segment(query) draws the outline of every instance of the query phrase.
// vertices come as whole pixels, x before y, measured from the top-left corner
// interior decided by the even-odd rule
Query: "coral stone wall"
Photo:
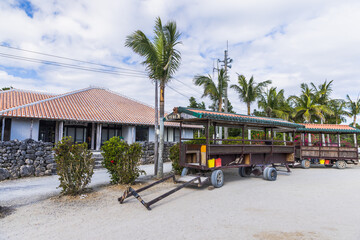
[[[50,175],[56,173],[56,165],[52,151],[53,145],[52,143],[35,141],[31,139],[26,139],[28,140],[20,141],[16,140],[0,142],[0,181],[7,179],[12,179],[21,177],[36,176]]]
[[[142,143],[143,153],[141,161],[141,164],[147,164],[154,163],[154,146],[155,146],[154,142],[144,142]],[[169,156],[171,147],[177,143],[169,142],[165,142],[164,145],[164,152],[163,156],[164,162],[170,161]]]

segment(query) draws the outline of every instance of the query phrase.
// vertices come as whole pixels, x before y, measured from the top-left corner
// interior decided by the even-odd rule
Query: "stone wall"
[[[42,142],[38,142],[31,139],[27,139],[23,141],[14,140],[10,141],[0,142],[0,181],[7,179],[12,179],[22,177],[51,175],[56,173],[56,164],[54,160],[52,149],[53,146],[52,143]]]
[[[144,142],[142,143],[143,151],[143,155],[141,160],[141,164],[147,164],[154,163],[154,142]],[[169,156],[171,147],[177,143],[169,142],[165,142],[164,147],[164,162],[166,162],[170,161]]]

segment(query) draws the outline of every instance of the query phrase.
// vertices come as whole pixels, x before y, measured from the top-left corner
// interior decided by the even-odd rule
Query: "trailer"
[[[165,121],[180,122],[180,152],[179,161],[181,166],[184,167],[181,177],[178,181],[186,181],[196,176],[201,176],[206,177],[216,189],[224,185],[224,178],[223,169],[238,168],[239,175],[246,178],[252,174],[258,176],[263,175],[263,178],[270,181],[276,181],[278,168],[281,166],[285,167],[287,172],[290,172],[289,165],[294,163],[294,158],[295,148],[293,136],[297,128],[301,128],[304,126],[280,119],[252,116],[180,107],[176,107],[173,112],[165,117]],[[181,131],[183,124],[190,125],[199,125],[203,127],[203,138],[187,138],[181,135]],[[222,133],[222,128],[235,129],[239,132],[239,137],[224,139],[213,133],[216,132]],[[261,136],[256,139],[252,135],[254,132]]]
[[[311,165],[316,165],[320,164],[330,168],[334,165],[339,169],[345,169],[348,164],[358,164],[359,160],[357,136],[360,130],[351,126],[346,125],[328,124],[302,124],[304,127],[297,129],[297,134],[295,141],[296,150],[295,151],[295,160],[298,165],[301,165],[302,168],[307,169],[311,167]]]

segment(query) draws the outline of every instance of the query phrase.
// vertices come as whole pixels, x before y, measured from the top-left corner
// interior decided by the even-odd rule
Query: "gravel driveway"
[[[61,190],[57,188],[59,185],[58,175],[52,175],[54,176],[35,177],[18,179],[14,180],[8,180],[0,182],[0,206],[13,206],[26,205],[38,201],[43,200],[48,198],[59,194]],[[108,174],[106,169],[96,169],[93,176],[89,187],[96,187],[109,184],[110,180],[109,174]],[[153,163],[148,165],[141,165],[140,169],[146,171],[146,176],[140,176],[140,178],[148,176],[152,176],[154,173],[154,167]],[[164,172],[171,172],[171,163],[164,163]]]
[[[275,182],[265,181],[260,177],[240,178],[235,169],[225,171],[225,183],[222,188],[210,190],[206,187],[201,188],[189,187],[174,194],[153,205],[151,211],[146,210],[135,198],[128,199],[121,206],[116,199],[122,194],[124,186],[111,186],[101,187],[84,198],[76,197],[53,198],[18,207],[12,214],[0,220],[0,239],[138,239],[267,239],[271,240],[316,239],[333,239],[356,240],[360,239],[360,211],[358,207],[360,200],[360,167],[354,166],[343,170],[322,168],[294,169],[291,175],[280,174]],[[146,202],[175,187],[173,183],[166,182],[140,194]]]

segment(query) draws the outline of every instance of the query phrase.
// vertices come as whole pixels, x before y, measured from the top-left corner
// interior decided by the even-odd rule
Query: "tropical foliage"
[[[155,21],[154,34],[155,34],[151,41],[142,31],[138,30],[126,38],[125,46],[130,48],[145,59],[142,64],[146,66],[146,70],[150,79],[160,81],[160,120],[164,119],[165,90],[165,86],[173,77],[180,65],[181,59],[180,52],[176,49],[177,45],[182,44],[179,40],[181,35],[177,28],[176,22],[170,21],[163,25],[159,16]],[[161,152],[158,163],[158,177],[163,177],[163,165]],[[164,147],[164,140],[163,136],[160,136],[160,152]],[[161,121],[161,129],[163,129],[163,121]]]
[[[250,107],[253,102],[260,97],[263,91],[263,88],[272,83],[272,81],[270,80],[265,81],[258,83],[255,82],[253,76],[251,77],[249,81],[247,81],[244,75],[238,75],[238,84],[236,85],[231,85],[230,88],[234,89],[238,94],[240,101],[241,101],[247,104],[247,112],[249,116],[251,113],[251,111]]]
[[[203,88],[203,92],[204,90],[202,97],[209,97],[213,102],[214,106],[218,107],[214,110],[221,112],[222,110],[224,99],[223,100],[225,89],[227,88],[228,84],[228,77],[227,77],[224,69],[219,70],[218,79],[217,85],[210,75],[207,76],[203,75],[197,75],[194,77],[194,81],[195,85],[204,87]]]

